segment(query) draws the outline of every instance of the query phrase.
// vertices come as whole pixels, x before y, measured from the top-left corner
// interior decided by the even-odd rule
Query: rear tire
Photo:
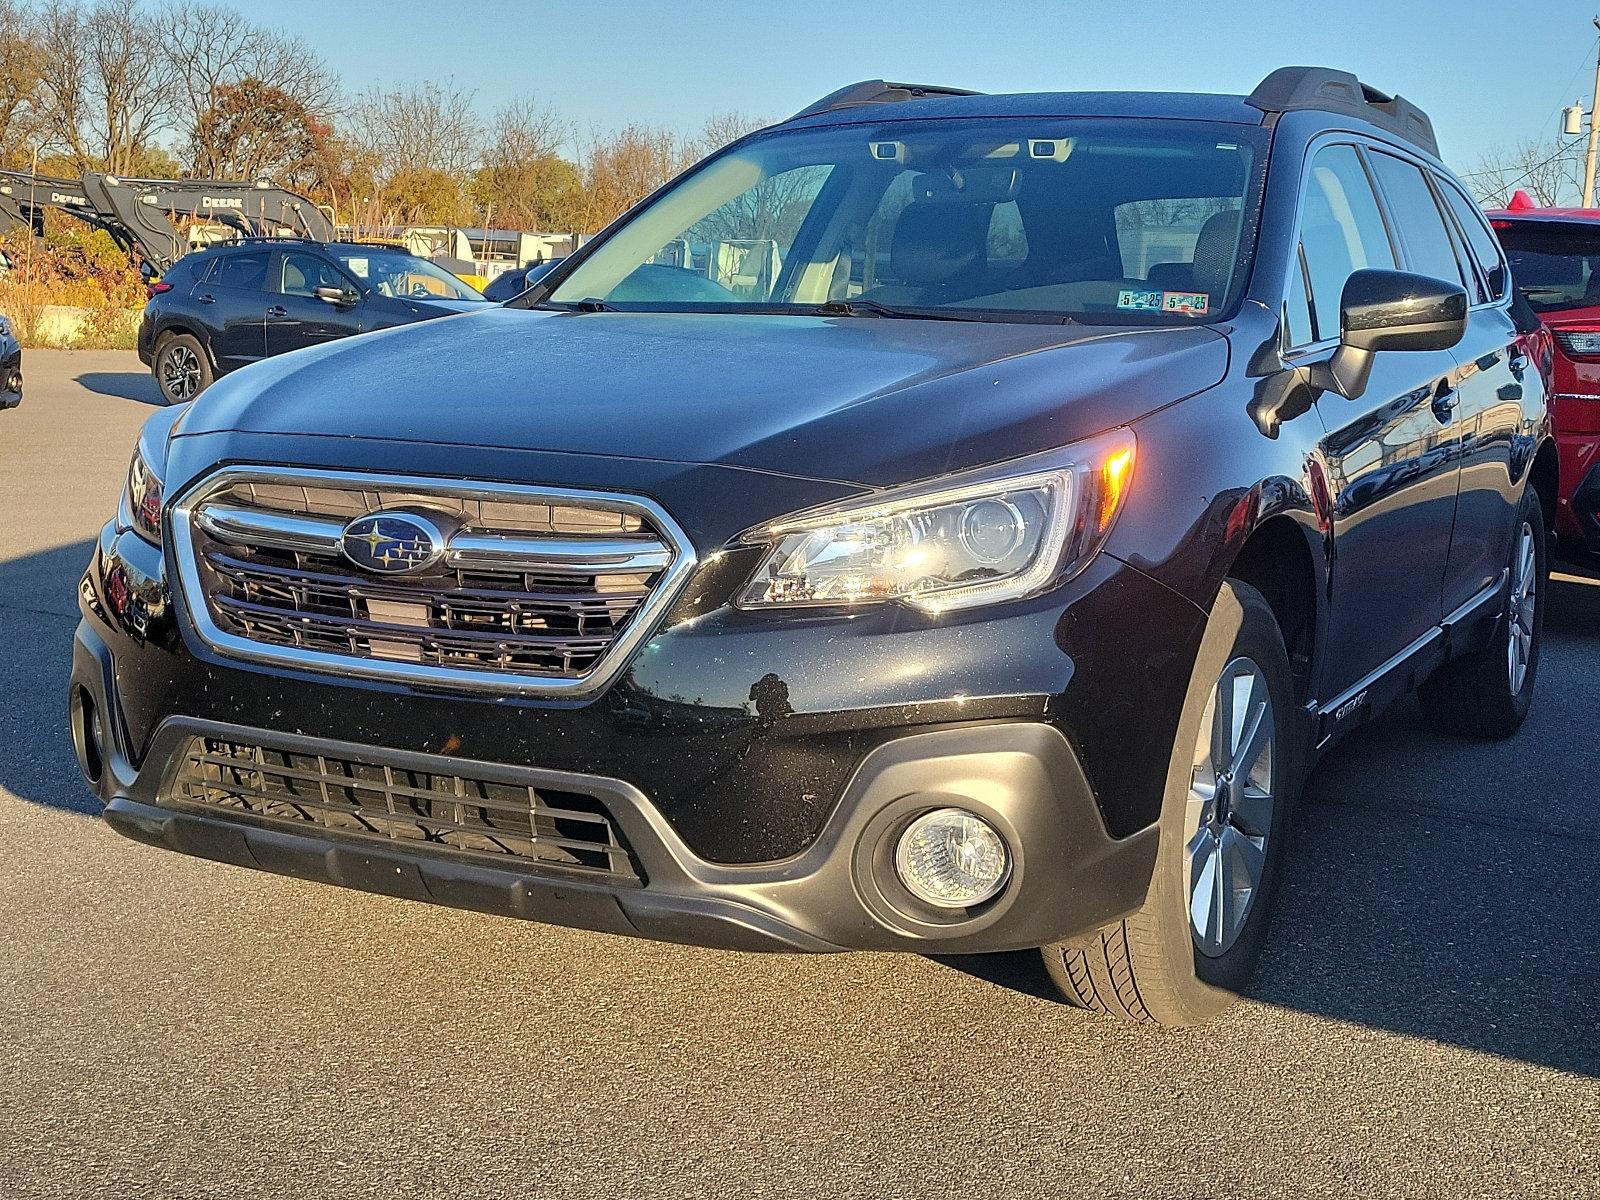
[[[1521,727],[1531,707],[1540,655],[1545,597],[1548,586],[1547,537],[1540,500],[1531,483],[1525,491],[1513,539],[1507,595],[1491,637],[1480,648],[1441,667],[1417,689],[1423,715],[1436,730],[1465,737],[1494,740],[1509,737]]]
[[[1136,914],[1087,936],[1041,948],[1047,970],[1068,1003],[1132,1022],[1173,1026],[1197,1025],[1226,1009],[1251,981],[1265,942],[1285,844],[1303,772],[1303,726],[1294,704],[1290,665],[1279,626],[1267,601],[1250,585],[1227,580],[1210,617],[1185,700],[1168,771],[1155,872],[1145,904]]]
[[[152,372],[167,404],[183,403],[193,399],[210,386],[214,379],[209,357],[198,339],[188,334],[167,335],[158,345],[153,358]]]

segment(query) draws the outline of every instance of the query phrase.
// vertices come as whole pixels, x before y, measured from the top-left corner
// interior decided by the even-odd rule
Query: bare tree
[[[686,139],[683,144],[683,155],[686,166],[702,159],[750,133],[771,124],[771,120],[734,111],[715,114],[709,117],[698,133]]]
[[[41,55],[40,91],[52,140],[81,166],[99,165],[114,173],[128,173],[148,158],[159,136],[167,132],[176,103],[178,84],[161,32],[139,10],[117,0],[103,0],[89,8],[70,0],[51,0],[39,9],[36,36]]]
[[[235,11],[187,0],[160,10],[158,21],[177,82],[174,119],[180,143],[191,143],[203,115],[218,106],[220,88],[237,87],[251,79],[318,120],[332,116],[338,104],[339,85],[324,60],[299,38],[248,23]]]
[[[86,13],[83,28],[88,60],[91,65],[90,94],[95,107],[96,131],[106,169],[113,173],[129,173],[143,149],[153,145],[157,136],[166,131],[177,102],[178,80],[161,33],[137,10],[118,0],[104,0]]]
[[[43,57],[34,36],[31,14],[12,0],[0,0],[0,154],[9,162],[19,164],[28,160],[26,146],[38,146],[43,121],[40,79]]]
[[[573,200],[579,185],[577,169],[560,155],[570,137],[570,128],[553,110],[528,98],[506,105],[496,112],[483,155],[483,164],[473,180],[472,192],[485,212],[486,221],[493,212],[515,227],[534,229],[569,227],[574,217]]]
[[[1548,143],[1530,140],[1511,146],[1497,146],[1481,156],[1475,169],[1464,174],[1463,178],[1487,205],[1505,206],[1517,190],[1526,191],[1539,205],[1578,204],[1582,175],[1581,144],[1575,141],[1552,148]]]
[[[75,0],[50,0],[38,9],[35,36],[41,55],[40,93],[44,123],[50,143],[80,163],[88,163],[93,158],[86,137],[89,114],[89,76],[91,71],[83,35],[84,16]]]
[[[592,130],[583,152],[581,166],[584,188],[583,223],[589,231],[600,228],[647,196],[681,169],[685,154],[680,139],[668,129],[635,123],[611,134]]]
[[[354,144],[384,164],[384,176],[379,183],[404,171],[426,169],[462,177],[475,165],[482,140],[480,121],[472,106],[473,93],[429,81],[408,88],[372,89],[358,97],[351,109],[350,136]]]

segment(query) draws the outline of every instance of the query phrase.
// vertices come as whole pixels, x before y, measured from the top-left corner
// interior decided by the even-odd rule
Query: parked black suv
[[[1327,69],[1276,71],[1250,96],[1091,94],[982,96],[876,82],[848,89],[713,156],[580,251],[512,306],[255,366],[145,426],[124,500],[85,576],[71,687],[72,729],[86,773],[115,829],[152,844],[293,876],[597,930],[746,949],[980,952],[1039,946],[1066,999],[1138,1021],[1197,1022],[1244,987],[1261,949],[1296,796],[1317,755],[1412,686],[1442,728],[1489,738],[1511,734],[1527,713],[1537,671],[1555,457],[1539,373],[1517,354],[1505,269],[1417,109]]]
[[[351,242],[320,243],[301,240],[250,238],[186,255],[151,286],[136,343],[141,361],[150,367],[168,403],[189,401],[227,372],[261,359],[356,334],[473,310],[486,303],[479,293],[435,264],[392,246]]]

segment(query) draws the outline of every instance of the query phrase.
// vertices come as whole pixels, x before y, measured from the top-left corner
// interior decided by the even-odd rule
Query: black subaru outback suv
[[[1066,1000],[1138,1021],[1203,1020],[1245,985],[1260,954],[1297,794],[1317,755],[1411,687],[1444,730],[1509,736],[1526,715],[1537,672],[1555,458],[1539,375],[1518,352],[1505,264],[1469,196],[1439,161],[1426,116],[1338,71],[1291,67],[1245,96],[1121,94],[976,95],[877,82],[849,88],[724,150],[665,187],[510,306],[251,365],[144,428],[123,500],[83,578],[70,721],[85,773],[117,831],[158,846],[309,879],[601,931],[745,949],[981,952],[1039,946]]]
[[[170,405],[192,400],[217,378],[250,362],[352,335],[476,309],[486,304],[481,294],[433,263],[387,244],[310,242],[298,239],[250,238],[186,255],[152,285],[137,336],[137,350]]]

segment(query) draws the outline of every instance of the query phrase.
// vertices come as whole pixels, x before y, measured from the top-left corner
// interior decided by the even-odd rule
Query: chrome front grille
[[[423,845],[501,860],[526,860],[638,882],[642,875],[600,799],[575,791],[403,767],[378,761],[197,736],[189,740],[172,784],[171,798],[179,803],[243,813],[275,823],[309,825],[354,837]]]
[[[174,546],[189,609],[203,638],[227,654],[348,674],[526,692],[585,693],[607,683],[669,605],[694,561],[686,539],[663,510],[639,497],[440,480],[351,478],[335,472],[278,473],[228,467],[173,506]],[[420,517],[444,539],[436,560],[412,573],[383,573],[357,565],[340,549],[344,527],[355,518],[378,513]]]

